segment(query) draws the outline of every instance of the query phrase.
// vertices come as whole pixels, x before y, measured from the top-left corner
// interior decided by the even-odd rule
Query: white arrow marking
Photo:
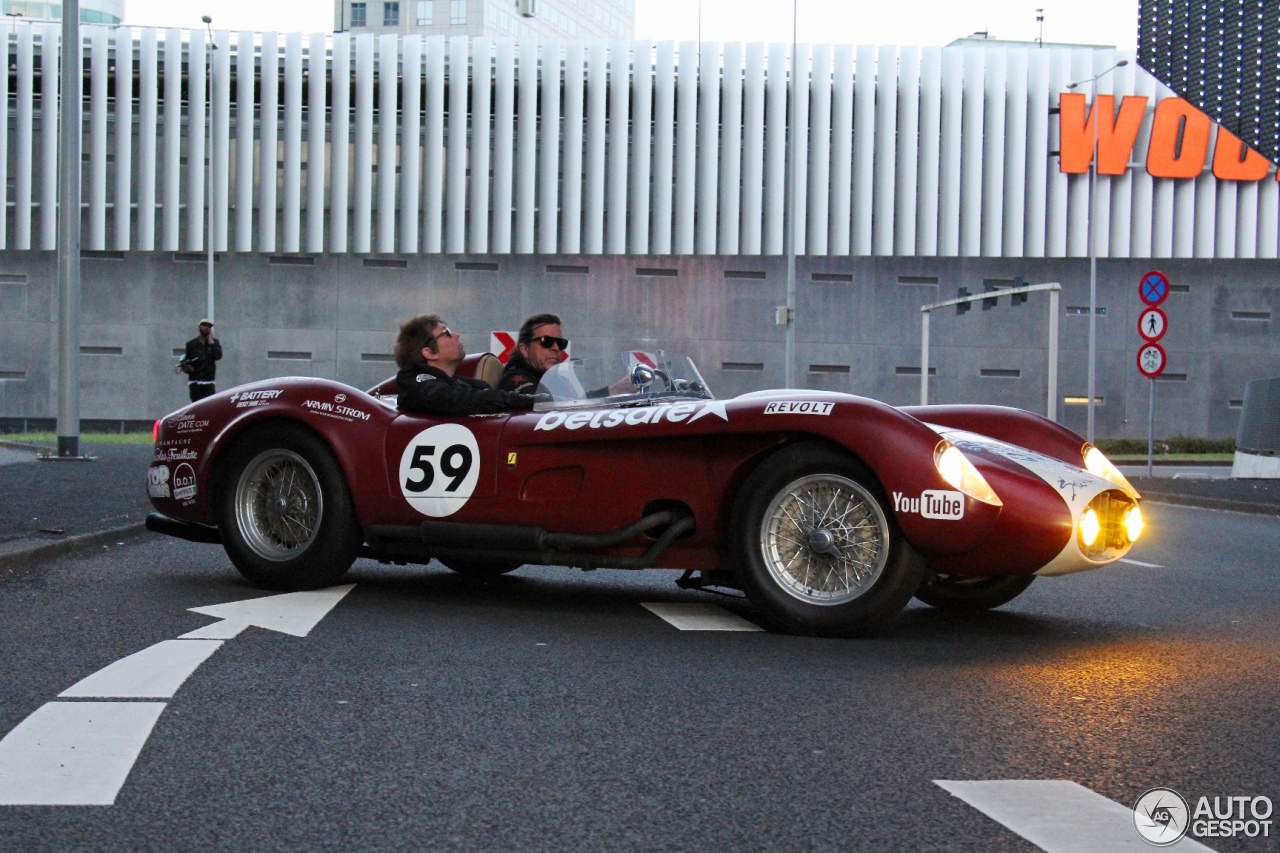
[[[320,590],[289,593],[205,607],[189,608],[193,612],[225,620],[182,635],[181,639],[232,639],[246,628],[252,626],[304,638],[355,585],[349,584]]]
[[[1076,783],[1065,780],[1017,780],[961,781],[934,780],[937,785],[1049,853],[1149,853],[1154,848],[1140,836],[1134,825],[1133,810]],[[1185,837],[1167,848],[1178,851],[1213,851],[1196,841]]]
[[[50,702],[37,710],[0,741],[0,805],[112,805],[166,704],[162,703],[81,702],[73,703]]]
[[[1149,568],[1165,568],[1161,565],[1153,564],[1127,558],[1120,558],[1118,562]]]
[[[186,679],[222,645],[222,641],[206,640],[189,641],[169,639],[115,662],[87,677],[61,693],[61,697],[127,698],[171,698]]]
[[[758,632],[763,630],[761,627],[713,605],[698,603],[641,603],[643,607],[681,631],[743,631]]]
[[[112,805],[166,704],[157,702],[50,702],[38,709],[0,741],[0,805]],[[252,625],[304,638],[352,588],[353,584],[315,591],[291,593],[191,609],[223,620],[184,635],[178,640],[164,641],[111,664],[63,691],[62,697],[171,698],[194,670],[228,640]]]

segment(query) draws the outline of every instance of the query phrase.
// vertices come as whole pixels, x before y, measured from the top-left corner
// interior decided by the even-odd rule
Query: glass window
[[[417,0],[417,26],[429,26],[433,25],[433,0]]]
[[[467,23],[467,0],[450,0],[450,23],[453,25],[462,25]]]
[[[351,28],[362,28],[367,26],[367,7],[365,2],[353,2],[351,5]]]
[[[398,0],[387,0],[384,3],[384,14],[383,27],[398,27],[400,22],[400,5]]]

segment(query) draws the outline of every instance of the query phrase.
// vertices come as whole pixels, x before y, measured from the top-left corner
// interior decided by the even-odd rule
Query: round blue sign
[[[1139,294],[1141,299],[1146,305],[1155,306],[1164,301],[1169,291],[1169,280],[1162,272],[1154,270],[1148,272],[1140,279],[1139,288]]]

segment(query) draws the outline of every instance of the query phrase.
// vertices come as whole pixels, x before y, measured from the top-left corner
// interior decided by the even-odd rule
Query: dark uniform
[[[215,393],[216,362],[222,358],[223,354],[221,345],[217,338],[211,337],[207,343],[200,335],[186,342],[183,371],[189,375],[189,385],[190,399],[194,402]]]
[[[483,381],[467,377],[449,376],[436,368],[411,365],[399,371],[395,379],[398,391],[397,405],[400,410],[415,413],[450,416],[492,413],[533,408],[533,397],[492,388]]]
[[[498,388],[505,391],[513,391],[521,394],[530,395],[535,394],[540,381],[545,372],[537,369],[520,355],[518,351],[513,351],[503,371]]]

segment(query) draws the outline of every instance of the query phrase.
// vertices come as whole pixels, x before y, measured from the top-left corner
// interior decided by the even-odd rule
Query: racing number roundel
[[[429,517],[446,517],[461,509],[474,492],[479,477],[480,457],[478,445],[472,432],[461,424],[442,424],[426,429],[413,438],[403,452],[399,468],[399,481],[404,497],[415,510]]]

